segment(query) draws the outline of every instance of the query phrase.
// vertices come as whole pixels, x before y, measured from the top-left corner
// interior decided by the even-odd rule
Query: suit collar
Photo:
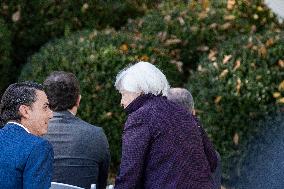
[[[8,123],[4,125],[3,130],[11,130],[23,132],[28,133],[26,130],[17,124],[10,122],[8,122]]]
[[[11,121],[10,121],[6,124],[13,124],[18,126],[22,128],[27,132],[30,133],[30,131],[23,125],[19,123]]]
[[[53,115],[54,119],[56,117],[75,117],[70,111],[66,110],[67,111],[59,111],[55,112],[54,110]]]

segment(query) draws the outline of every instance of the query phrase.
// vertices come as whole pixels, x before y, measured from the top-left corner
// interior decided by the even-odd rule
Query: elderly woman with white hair
[[[139,62],[132,66],[125,69],[118,74],[116,79],[115,86],[122,96],[121,103],[128,114],[128,117],[123,130],[122,147],[122,155],[121,159],[120,172],[116,179],[115,189],[141,189],[145,188],[150,189],[209,189],[213,188],[213,182],[210,168],[216,167],[217,160],[216,156],[209,157],[210,161],[204,152],[202,138],[195,120],[191,113],[182,107],[173,102],[169,101],[166,97],[170,87],[164,74],[153,65],[147,62]]]

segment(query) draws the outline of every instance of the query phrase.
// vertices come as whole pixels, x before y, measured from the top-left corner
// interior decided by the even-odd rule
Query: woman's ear
[[[20,112],[21,117],[28,119],[29,119],[30,115],[30,109],[31,111],[30,106],[24,105],[20,105],[19,110],[19,114]]]

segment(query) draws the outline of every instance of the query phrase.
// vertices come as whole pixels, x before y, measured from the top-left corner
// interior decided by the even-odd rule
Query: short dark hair
[[[26,82],[15,83],[10,85],[5,91],[1,99],[0,110],[0,125],[1,127],[9,121],[11,120],[20,121],[21,117],[20,113],[19,112],[19,107],[22,105],[32,106],[32,105],[37,99],[36,94],[36,90],[40,90],[42,91],[44,90],[43,86],[37,83],[33,82],[26,81]]]
[[[43,84],[49,101],[50,107],[51,110],[56,111],[64,111],[70,109],[75,105],[80,94],[80,88],[79,83],[76,77],[73,73],[61,71],[54,71],[47,77]]]

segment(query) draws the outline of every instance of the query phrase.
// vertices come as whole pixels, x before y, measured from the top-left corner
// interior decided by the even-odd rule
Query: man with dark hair
[[[187,89],[183,88],[171,88],[169,91],[167,98],[172,101],[182,106],[188,110],[194,115],[195,115],[194,104],[193,98],[191,94]],[[212,146],[208,146],[204,145],[204,151],[210,158],[212,153],[216,153],[218,161],[217,160],[217,165],[216,169],[211,169],[212,175],[212,177],[214,181],[214,189],[220,189],[221,187],[221,178],[222,174],[221,169],[221,158],[220,154],[216,151],[212,151],[208,149],[213,149],[213,144],[210,142],[208,142],[209,140],[205,131],[196,116],[195,118],[196,120],[199,125],[201,135],[203,136],[202,138],[207,141],[202,142],[205,144],[212,144]]]
[[[79,107],[81,97],[79,83],[74,74],[67,72],[57,71],[51,73],[44,82],[44,86],[50,103],[50,107],[54,112],[54,117],[50,120],[49,125],[48,134],[44,137],[49,140],[53,146],[55,155],[54,164],[54,172],[53,181],[63,183],[74,185],[86,188],[90,188],[91,184],[96,184],[99,189],[106,187],[110,160],[109,148],[107,139],[102,128],[87,123],[75,116]]]
[[[52,116],[52,112],[49,108],[48,100],[42,86],[38,84],[30,82],[25,82],[21,83],[16,83],[9,86],[4,93],[1,100],[0,109],[0,122],[2,129],[0,129],[0,139],[0,189],[39,189],[37,188],[48,189],[51,185],[52,172],[53,152],[51,144],[47,141],[39,137],[46,133],[48,128],[48,121]]]

